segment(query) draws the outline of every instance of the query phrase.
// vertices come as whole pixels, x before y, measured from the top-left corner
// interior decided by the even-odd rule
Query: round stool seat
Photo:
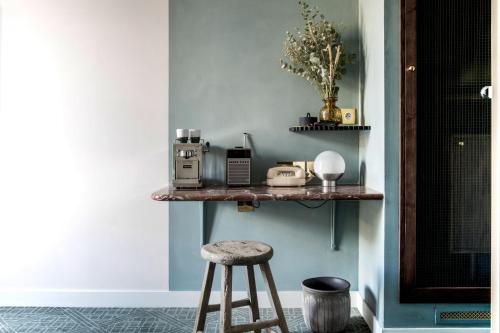
[[[245,265],[255,265],[264,263],[270,260],[273,255],[273,251],[272,247],[265,243],[254,241],[221,241],[205,245],[201,248],[201,254],[202,258],[208,261],[219,264],[230,266],[234,265],[238,266]]]

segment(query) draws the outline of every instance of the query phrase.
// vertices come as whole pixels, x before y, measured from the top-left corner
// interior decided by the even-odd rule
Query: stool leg
[[[222,265],[221,284],[221,299],[219,331],[221,333],[230,333],[231,331],[232,302],[232,266]]]
[[[204,329],[207,315],[207,311],[212,285],[214,275],[215,267],[215,263],[207,262],[204,278],[202,285],[200,300],[196,315],[194,328],[192,333],[202,332]]]
[[[256,288],[255,278],[253,265],[248,265],[246,270],[247,284],[247,291],[248,297],[251,303],[250,306],[251,312],[252,322],[256,322],[260,319],[259,312],[258,300]],[[254,333],[261,333],[261,329],[257,330],[254,330]]]
[[[274,311],[279,320],[279,327],[282,333],[287,333],[289,332],[283,311],[272,275],[270,267],[268,262],[259,265],[263,276],[263,277],[266,288],[268,294],[269,300]]]

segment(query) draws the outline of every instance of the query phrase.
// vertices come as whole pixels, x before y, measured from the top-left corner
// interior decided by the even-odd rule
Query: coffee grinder
[[[251,183],[251,157],[252,153],[250,148],[247,148],[248,137],[249,133],[243,133],[243,146],[238,146],[232,149],[228,149],[226,155],[226,184],[229,186],[249,186]]]

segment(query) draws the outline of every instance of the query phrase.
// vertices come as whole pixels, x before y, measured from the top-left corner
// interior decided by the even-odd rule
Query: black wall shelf
[[[371,126],[357,125],[328,125],[314,124],[316,125],[302,126],[294,126],[289,128],[289,131],[294,132],[300,132],[321,131],[364,131],[371,130]]]

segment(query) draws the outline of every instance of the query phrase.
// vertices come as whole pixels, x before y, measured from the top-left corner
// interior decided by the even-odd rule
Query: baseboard
[[[384,328],[383,331],[385,333],[490,333],[490,328],[484,327],[486,328],[470,327],[437,327],[435,328]]]
[[[364,300],[359,292],[351,293],[352,302],[356,306],[373,333],[490,333],[490,328],[484,327],[444,327],[422,328],[383,328],[377,318]]]
[[[199,291],[156,291],[158,290],[141,291],[85,290],[10,290],[8,291],[0,291],[0,306],[78,307],[197,307],[199,299]],[[302,308],[302,291],[283,291],[279,293],[282,306],[288,308]],[[258,292],[259,304],[262,307],[270,307],[266,292]],[[359,293],[355,291],[351,293],[352,306],[359,308]],[[217,303],[220,301],[220,292],[212,292],[210,302]],[[233,292],[233,299],[240,299],[246,297],[246,292]]]
[[[18,306],[61,307],[197,307],[200,293],[197,291],[181,291],[141,290],[137,291],[131,290],[124,291],[118,290],[19,290],[9,290],[7,291],[0,291],[0,306]],[[284,291],[279,293],[283,307],[289,307],[294,308],[302,306],[302,293],[299,291]],[[266,292],[258,292],[259,304],[262,307],[270,307]],[[210,302],[217,303],[220,301],[220,292],[212,292]],[[233,292],[233,299],[246,298],[246,292]]]
[[[373,333],[381,333],[384,331],[382,327],[377,318],[370,308],[364,300],[359,292],[357,292],[353,295],[351,295],[351,298],[355,298],[355,302],[353,299],[353,303],[355,303],[357,308],[361,314],[367,324],[370,328]]]

